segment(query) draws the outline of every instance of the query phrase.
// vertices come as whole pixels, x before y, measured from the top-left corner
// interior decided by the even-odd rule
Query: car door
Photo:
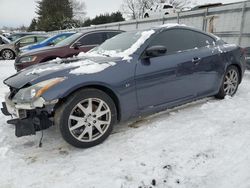
[[[193,33],[188,30],[175,28],[168,30],[162,32],[153,38],[148,47],[157,46],[161,45],[167,47],[167,53],[161,56],[148,59],[140,59],[136,67],[136,75],[135,75],[137,91],[137,97],[138,105],[140,110],[147,108],[155,107],[161,105],[165,105],[169,103],[177,103],[194,98],[196,93],[195,92],[195,88],[194,65],[193,59],[197,56],[197,51],[195,48],[196,44],[194,38]]]
[[[224,66],[222,58],[223,58],[222,54],[222,50],[216,43],[215,39],[208,35],[204,33],[194,31],[194,35],[197,43],[197,50],[199,53],[196,57],[200,59],[195,64],[194,70],[194,74],[196,78],[196,95],[198,96],[202,96],[211,94],[217,91],[220,84],[221,76],[224,71]]]

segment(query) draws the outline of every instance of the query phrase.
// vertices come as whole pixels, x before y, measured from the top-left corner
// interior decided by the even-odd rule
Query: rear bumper
[[[250,56],[246,58],[246,67],[249,71],[250,70]]]

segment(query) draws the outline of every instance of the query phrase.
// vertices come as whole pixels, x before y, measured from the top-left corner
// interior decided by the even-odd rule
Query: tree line
[[[125,20],[123,16],[124,15],[129,19],[138,19],[142,18],[147,9],[149,9],[156,3],[162,3],[166,2],[177,8],[180,8],[188,5],[192,3],[191,0],[123,0],[121,7],[121,12],[117,12],[111,13],[101,14],[92,19],[86,17],[86,7],[84,2],[77,0],[38,0],[36,13],[38,17],[33,19],[27,31],[47,31],[60,30],[87,26],[123,21]]]
[[[99,15],[92,19],[85,19],[86,12],[85,11],[85,4],[76,0],[41,0],[37,2],[37,11],[36,9],[37,18],[33,18],[29,27],[27,31],[50,31],[67,29],[80,27],[108,23],[113,22],[124,21],[124,19],[121,12],[115,12],[110,14],[108,13]]]

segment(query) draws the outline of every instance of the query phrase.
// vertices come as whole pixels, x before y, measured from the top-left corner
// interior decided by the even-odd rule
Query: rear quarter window
[[[183,51],[195,48],[197,45],[195,37],[193,31],[185,29],[169,29],[171,30],[164,31],[158,34],[152,41],[149,46],[149,47],[158,45],[165,46],[167,49],[167,54],[175,53],[181,51]]]
[[[197,46],[198,47],[205,47],[205,46],[214,44],[215,40],[211,37],[205,34],[197,32],[194,32],[195,38],[196,38]]]

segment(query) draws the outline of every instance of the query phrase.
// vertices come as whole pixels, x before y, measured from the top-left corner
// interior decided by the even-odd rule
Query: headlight
[[[16,102],[20,102],[24,103],[27,102],[31,102],[43,95],[44,93],[52,87],[61,82],[65,80],[67,78],[63,77],[58,77],[60,78],[55,78],[44,81],[41,82],[27,88],[20,89],[16,95],[14,96],[13,101]]]
[[[26,56],[28,57],[24,57],[20,58],[19,62],[17,63],[21,63],[34,62],[36,60],[37,56]]]

